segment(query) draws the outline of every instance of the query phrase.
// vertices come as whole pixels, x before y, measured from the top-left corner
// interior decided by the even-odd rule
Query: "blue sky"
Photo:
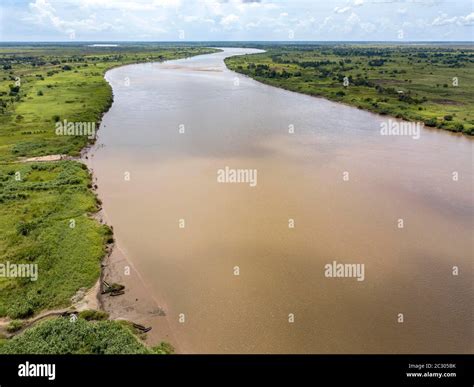
[[[0,0],[0,41],[91,41],[138,40],[142,41],[211,40],[375,40],[398,41],[436,40],[443,41],[473,41],[474,13],[472,0],[290,0],[143,0],[36,0],[24,1]]]

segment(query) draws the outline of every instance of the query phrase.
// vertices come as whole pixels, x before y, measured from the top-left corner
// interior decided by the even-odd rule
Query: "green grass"
[[[173,352],[172,347],[163,343],[155,348],[149,348],[138,339],[127,323],[114,321],[89,321],[79,318],[75,323],[66,318],[59,317],[41,322],[11,339],[0,342],[0,354],[99,354],[107,354],[111,355],[124,354],[165,354]]]
[[[97,211],[97,198],[88,188],[91,183],[90,175],[84,165],[71,161],[44,163],[17,163],[0,166],[0,184],[1,188],[0,203],[0,263],[34,263],[38,265],[38,278],[36,282],[26,278],[0,278],[0,316],[8,316],[14,318],[23,318],[31,316],[41,310],[70,305],[71,297],[82,287],[91,287],[100,275],[100,262],[105,253],[105,244],[111,232],[109,228],[98,223],[87,215]],[[15,180],[18,172],[22,181]]]
[[[378,45],[374,46],[340,45],[285,45],[264,47],[265,53],[231,57],[226,59],[227,66],[232,70],[249,76],[261,82],[289,90],[342,102],[370,111],[412,121],[421,121],[430,126],[470,135],[474,135],[474,49],[470,46],[410,46]],[[457,78],[458,86],[453,85],[453,78]],[[344,77],[347,77],[348,85],[344,86]]]

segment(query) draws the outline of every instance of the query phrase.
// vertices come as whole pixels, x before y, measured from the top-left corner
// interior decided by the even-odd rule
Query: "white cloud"
[[[65,2],[84,8],[91,9],[114,9],[124,11],[138,11],[155,10],[161,8],[177,8],[181,6],[181,0],[156,0],[144,1],[122,0],[66,0]]]
[[[466,16],[463,16],[459,18],[458,23],[464,26],[473,26],[474,24],[474,11]]]
[[[360,22],[360,18],[359,17],[356,13],[352,12],[350,16],[347,18],[346,23],[350,25],[355,25],[359,23]]]
[[[361,29],[365,31],[365,32],[370,34],[371,33],[375,31],[377,27],[372,23],[361,23],[360,25]]]
[[[455,24],[459,26],[473,26],[474,24],[474,12],[471,13],[465,16],[457,16],[449,17],[444,13],[434,19],[431,24],[433,26],[440,26],[451,25]]]
[[[232,5],[241,12],[246,12],[244,11],[251,10],[260,9],[269,10],[278,9],[279,7],[277,4],[269,2],[255,1],[230,0],[230,4]]]
[[[351,8],[350,6],[345,6],[347,7],[335,7],[334,10],[335,13],[342,13],[340,14],[348,12],[352,9]]]
[[[471,0],[456,0],[456,4],[434,0],[339,0],[337,4],[326,1],[304,0],[293,1],[289,0],[66,0],[9,0],[1,2],[0,9],[12,16],[1,20],[2,40],[63,40],[74,30],[77,39],[102,40],[139,40],[143,38],[158,40],[178,40],[177,31],[184,30],[187,39],[198,40],[278,40],[287,38],[287,31],[293,30],[298,40],[397,40],[397,30],[403,29],[406,35],[415,40],[440,40],[449,35],[451,40],[472,40],[472,27],[474,23]]]
[[[457,17],[454,17],[448,18],[446,14],[444,14],[434,19],[432,23],[433,26],[441,26],[455,23],[457,19]]]
[[[58,16],[55,8],[46,0],[35,0],[35,2],[29,4],[31,14],[24,19],[40,26],[51,26],[61,32],[69,34],[74,33],[78,30],[101,31],[109,29],[113,29],[113,25],[109,23],[99,23],[96,18],[96,14],[92,14],[88,17],[84,19],[80,19],[69,21],[63,19]]]
[[[194,22],[199,20],[200,19],[199,16],[195,16],[193,15],[191,16],[182,16],[181,18],[186,22]]]
[[[226,27],[227,26],[233,25],[239,21],[239,16],[238,16],[234,14],[229,14],[221,19],[220,23],[221,25]]]

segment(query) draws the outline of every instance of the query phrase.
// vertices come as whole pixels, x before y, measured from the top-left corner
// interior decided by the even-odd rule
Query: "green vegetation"
[[[9,340],[0,342],[0,354],[163,354],[172,353],[172,347],[163,344],[153,349],[149,348],[139,341],[127,323],[119,321],[90,321],[80,318],[75,322],[71,322],[68,318],[59,317],[41,322]]]
[[[104,312],[105,311],[91,310],[84,310],[79,313],[79,317],[84,319],[88,321],[98,321],[107,320],[109,317],[108,313]]]
[[[111,228],[100,224],[90,216],[99,210],[100,201],[92,191],[92,180],[86,166],[76,161],[20,162],[20,158],[59,154],[77,157],[83,148],[93,140],[85,136],[58,136],[55,131],[57,122],[93,122],[98,127],[102,115],[112,104],[112,90],[103,77],[107,69],[124,64],[174,59],[217,51],[209,48],[146,44],[132,44],[119,47],[89,47],[83,44],[56,44],[16,45],[2,44],[0,51],[0,264],[36,264],[38,269],[37,280],[0,276],[0,317],[22,319],[30,317],[43,310],[69,306],[72,298],[80,289],[92,287],[100,276],[100,263],[106,252],[106,244],[114,242]],[[148,349],[138,341],[133,330],[126,324],[109,321],[106,313],[94,311],[81,312],[77,325],[62,319],[50,320],[29,328],[12,339],[1,339],[0,353],[168,353],[170,348],[165,344],[155,350]],[[15,320],[7,326],[7,331],[14,332],[22,328],[24,322]]]
[[[139,45],[131,45],[120,47],[90,47],[78,44],[46,45],[0,46],[0,161],[10,161],[18,158],[58,154],[77,156],[89,140],[86,136],[57,136],[55,132],[55,123],[66,119],[70,122],[97,122],[112,103],[112,94],[110,86],[104,79],[104,74],[108,69],[125,64],[175,59],[217,51],[209,48],[198,47]]]
[[[290,90],[346,103],[370,111],[412,121],[422,121],[427,126],[474,135],[474,51],[472,46],[432,46],[410,45],[396,46],[378,45],[374,46],[356,45],[300,45],[258,47],[266,49],[265,53],[231,57],[226,59],[227,66],[232,70],[249,76],[264,83]]]
[[[12,333],[16,332],[23,328],[24,323],[20,320],[12,320],[6,328],[7,332]]]
[[[35,282],[28,278],[0,278],[0,316],[9,316],[13,318],[25,318],[31,316],[40,310],[69,305],[71,297],[82,287],[92,287],[100,273],[100,262],[105,253],[105,243],[111,232],[107,226],[101,225],[87,215],[98,210],[96,197],[88,188],[91,184],[91,178],[85,165],[72,161],[40,163],[16,163],[0,166],[0,184],[1,188],[0,201],[0,262],[21,263],[33,263],[38,265],[38,277]]]

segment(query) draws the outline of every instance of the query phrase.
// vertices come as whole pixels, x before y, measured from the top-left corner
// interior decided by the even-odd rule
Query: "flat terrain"
[[[0,45],[0,263],[31,263],[39,265],[38,281],[25,278],[0,278],[0,318],[10,323],[11,330],[21,327],[24,320],[50,309],[68,307],[79,290],[91,288],[100,276],[100,264],[113,240],[112,230],[92,218],[102,205],[95,193],[91,175],[85,166],[74,159],[94,139],[84,135],[56,135],[56,124],[64,122],[94,123],[97,130],[103,114],[113,103],[112,90],[103,77],[107,69],[126,64],[175,59],[217,51],[196,45],[191,47],[147,44],[132,44],[116,47],[90,47],[84,44]],[[474,57],[472,47],[394,46],[287,46],[259,45],[266,53],[231,57],[225,60],[229,68],[265,83],[306,94],[323,97],[382,114],[422,122],[429,126],[470,135],[474,134]],[[55,318],[29,328],[15,338],[4,341],[0,353],[44,353],[48,351],[44,343],[46,338],[56,337],[66,343],[65,347],[49,347],[57,353],[117,353],[116,343],[122,347],[121,352],[148,353],[153,351],[137,344],[129,326],[79,320],[78,324],[65,330],[63,318]],[[91,339],[84,346],[74,339],[78,334]],[[94,337],[111,345],[101,347],[92,342]]]
[[[89,215],[97,211],[98,206],[96,197],[90,189],[90,176],[84,165],[73,161],[40,163],[14,163],[0,166],[1,185],[0,204],[0,233],[2,237],[0,244],[0,262],[21,263],[36,263],[39,271],[37,280],[23,279],[0,278],[0,315],[15,318],[29,317],[40,310],[68,305],[72,296],[82,287],[90,288],[99,276],[101,259],[105,253],[105,244],[111,236],[111,230],[106,226],[97,224]],[[18,173],[21,180],[17,181],[14,175]]]
[[[71,299],[79,290],[92,287],[99,277],[101,260],[106,255],[106,246],[113,241],[111,229],[99,223],[91,216],[100,209],[100,201],[93,192],[92,179],[85,165],[70,158],[80,155],[81,149],[95,140],[85,135],[56,135],[56,122],[92,122],[98,130],[102,114],[111,106],[113,100],[112,91],[103,76],[108,69],[125,64],[181,58],[216,51],[207,48],[142,45],[129,45],[125,47],[89,47],[84,44],[67,44],[59,45],[39,44],[41,45],[0,46],[0,264],[38,264],[38,280],[33,282],[28,278],[0,278],[0,317],[26,319],[44,310],[71,305]],[[5,347],[4,352],[44,352],[34,340],[59,329],[62,322],[56,319],[43,324],[40,328],[30,328],[11,344]],[[123,347],[124,352],[150,352],[145,348],[130,341],[128,346]],[[100,332],[110,330],[110,336],[122,326],[101,323]],[[70,348],[70,352],[97,352],[87,347],[76,349]],[[21,326],[21,321],[12,320],[11,327]],[[88,331],[92,338],[96,334]]]
[[[265,53],[231,57],[226,60],[227,66],[231,69],[265,83],[290,90],[346,103],[363,109],[412,121],[421,121],[427,126],[474,135],[474,50],[472,46],[390,45],[302,45],[293,45],[260,47],[267,49]]]

